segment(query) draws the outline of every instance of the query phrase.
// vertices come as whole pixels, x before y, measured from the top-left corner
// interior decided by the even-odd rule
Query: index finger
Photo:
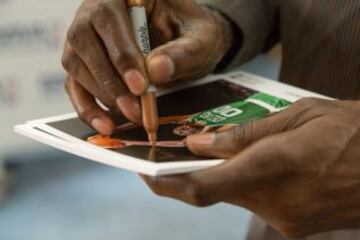
[[[127,4],[123,1],[101,1],[91,15],[91,20],[92,24],[104,43],[107,52],[114,67],[124,80],[130,91],[135,95],[140,95],[147,89],[149,82],[144,62],[144,57],[135,39],[133,26],[130,18]]]

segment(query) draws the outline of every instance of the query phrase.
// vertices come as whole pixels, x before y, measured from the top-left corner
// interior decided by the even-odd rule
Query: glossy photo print
[[[290,102],[267,94],[258,92],[231,82],[223,80],[219,80],[198,86],[188,88],[159,97],[158,101],[160,120],[160,125],[158,135],[158,141],[156,148],[152,148],[148,142],[147,135],[143,127],[128,122],[124,119],[119,119],[117,130],[112,136],[103,136],[96,133],[77,118],[48,123],[49,126],[73,136],[103,148],[133,157],[154,162],[162,162],[185,161],[201,160],[201,158],[192,154],[186,147],[185,140],[188,135],[209,131],[215,131],[220,129],[229,128],[242,123],[266,117],[283,109],[290,105]]]

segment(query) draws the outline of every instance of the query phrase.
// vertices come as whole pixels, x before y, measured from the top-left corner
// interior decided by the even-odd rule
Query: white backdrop
[[[73,111],[64,92],[63,84],[64,74],[60,62],[63,45],[67,27],[73,18],[75,11],[82,0],[0,0],[0,115],[1,129],[0,142],[0,155],[13,152],[19,149],[23,150],[37,148],[41,146],[14,134],[12,128],[14,124],[22,123],[26,120]]]

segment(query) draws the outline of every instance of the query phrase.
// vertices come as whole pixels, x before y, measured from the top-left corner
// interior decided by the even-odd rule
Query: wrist
[[[232,28],[231,24],[229,20],[223,13],[218,10],[213,8],[210,6],[206,6],[212,14],[218,24],[219,28],[221,31],[221,36],[223,44],[223,56],[225,56],[231,48],[234,42],[234,37]]]
[[[208,5],[203,5],[207,8],[212,12],[214,16],[217,20],[221,29],[221,36],[223,39],[224,46],[223,50],[223,54],[221,59],[217,65],[215,72],[221,71],[225,69],[229,66],[234,59],[241,48],[243,40],[243,36],[242,32],[239,27],[231,18],[221,11],[213,7]]]

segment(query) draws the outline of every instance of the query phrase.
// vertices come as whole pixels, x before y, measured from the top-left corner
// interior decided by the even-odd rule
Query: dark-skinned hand
[[[208,206],[220,202],[224,202],[247,208],[258,215],[269,224],[284,235],[294,237],[340,229],[360,228],[360,101],[333,101],[308,98],[299,101],[285,111],[272,116],[266,119],[252,122],[222,132],[191,136],[187,140],[188,147],[195,153],[199,155],[227,159],[224,163],[216,167],[206,170],[183,175],[160,177],[143,177],[152,190],[159,195],[174,198],[196,206]]]
[[[68,74],[66,89],[75,109],[82,120],[99,132],[108,136],[115,130],[115,124],[113,116],[100,107],[96,99],[109,109],[114,114],[121,114],[133,122],[141,123],[141,112],[138,97],[146,90],[150,81],[156,85],[161,86],[177,81],[196,79],[211,73],[229,49],[232,43],[232,34],[228,23],[222,15],[201,5],[197,4],[194,0],[145,0],[153,50],[150,55],[144,58],[136,43],[128,11],[126,0],[85,0],[79,9],[69,30],[62,59],[62,63]]]

